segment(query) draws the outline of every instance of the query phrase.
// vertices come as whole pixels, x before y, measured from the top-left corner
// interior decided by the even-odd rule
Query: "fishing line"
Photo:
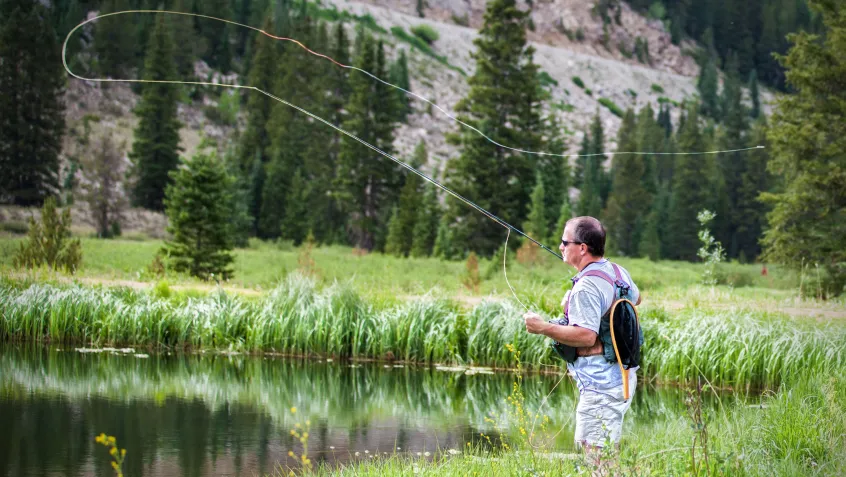
[[[584,154],[562,154],[528,150],[507,146],[494,140],[475,127],[457,118],[429,99],[384,80],[358,67],[343,64],[324,54],[313,51],[295,39],[274,35],[256,27],[225,19],[201,14],[164,10],[125,10],[96,16],[78,24],[67,35],[62,48],[62,62],[67,73],[73,77],[83,81],[99,82],[173,84],[212,86],[255,91],[294,109],[322,123],[356,141],[463,202],[505,228],[507,232],[503,257],[503,268],[506,281],[514,297],[526,311],[530,310],[517,296],[507,277],[506,267],[507,245],[512,230],[563,261],[563,257],[548,247],[502,219],[413,167],[397,158],[338,126],[302,108],[257,87],[244,85],[232,85],[201,81],[89,78],[78,75],[69,68],[66,56],[69,39],[79,29],[87,24],[106,17],[131,13],[181,15],[218,21],[255,31],[272,39],[291,42],[299,46],[312,55],[325,59],[342,68],[358,71],[383,84],[401,91],[435,107],[447,117],[476,133],[498,147],[518,153],[566,158],[625,155],[695,156],[748,151],[756,149],[764,149],[763,145],[735,149],[691,152],[654,152],[630,151]]]
[[[254,90],[303,113],[360,143],[443,190],[481,213],[510,231],[514,231],[563,261],[562,256],[492,213],[419,171],[413,167],[326,120],[298,106],[256,87],[243,85],[230,85],[211,82],[195,81],[96,78],[83,77],[72,72],[67,63],[66,52],[69,39],[78,29],[87,24],[106,17],[131,13],[163,14],[181,15],[219,21],[255,31],[273,39],[292,42],[311,54],[325,59],[342,68],[358,71],[385,85],[392,87],[429,104],[436,108],[449,118],[467,128],[472,130],[496,146],[515,152],[544,156],[551,156],[564,158],[637,154],[664,155],[701,155],[748,151],[754,149],[764,149],[762,145],[738,149],[692,152],[650,152],[632,151],[586,154],[563,154],[524,150],[504,145],[494,140],[473,126],[457,118],[430,100],[413,92],[386,81],[358,67],[343,64],[324,54],[313,51],[295,39],[271,34],[259,28],[230,20],[201,14],[166,10],[126,10],[96,16],[80,23],[69,32],[62,47],[62,59],[64,67],[68,74],[82,81],[105,82],[177,84],[226,87],[235,89]]]

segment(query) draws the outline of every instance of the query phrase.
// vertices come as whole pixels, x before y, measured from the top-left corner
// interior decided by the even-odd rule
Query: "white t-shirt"
[[[584,276],[589,270],[597,270],[605,273],[614,281],[615,273],[610,261],[603,259],[597,262],[590,264],[575,276],[576,283],[563,299],[562,304],[569,298],[568,319],[570,325],[579,326],[598,333],[602,316],[611,306],[616,298],[616,288],[601,277]],[[580,391],[585,388],[608,389],[622,385],[622,375],[618,364],[607,361],[602,355],[578,357],[573,364],[568,363],[568,369],[575,378]],[[617,264],[623,281],[631,287],[626,297],[635,304],[639,298],[639,290],[633,281],[628,271]],[[634,373],[637,368],[630,368],[630,372]]]

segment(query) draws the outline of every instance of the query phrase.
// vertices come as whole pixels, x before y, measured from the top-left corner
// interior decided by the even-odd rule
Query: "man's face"
[[[571,228],[569,226],[565,228],[562,237],[562,242],[559,247],[564,262],[576,267],[581,259],[581,245],[579,244],[573,243],[574,239]],[[563,242],[567,242],[566,247]]]

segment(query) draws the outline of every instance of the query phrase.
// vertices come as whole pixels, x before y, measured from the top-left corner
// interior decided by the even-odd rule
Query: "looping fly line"
[[[566,158],[579,157],[641,154],[658,155],[700,155],[738,152],[765,148],[760,146],[726,150],[691,152],[647,152],[631,151],[608,153],[584,154],[562,154],[520,149],[501,144],[486,135],[478,129],[454,116],[430,100],[413,92],[379,78],[369,72],[355,66],[343,64],[324,54],[313,51],[300,42],[292,38],[277,36],[255,27],[226,19],[194,13],[163,10],[128,10],[110,13],[93,17],[79,24],[68,33],[62,47],[62,62],[67,73],[73,77],[84,81],[103,82],[177,84],[192,85],[213,86],[257,91],[318,121],[343,134],[392,161],[468,205],[505,228],[509,233],[513,231],[534,243],[561,260],[562,256],[502,219],[406,163],[338,126],[302,108],[257,87],[245,85],[233,85],[199,81],[92,78],[87,78],[74,73],[68,66],[66,56],[68,41],[77,30],[87,24],[106,17],[132,13],[181,15],[218,21],[255,31],[270,38],[294,43],[312,55],[325,59],[342,68],[358,71],[386,85],[399,90],[431,105],[441,111],[445,116],[478,134],[494,145],[514,152],[542,156],[552,156]]]
[[[87,24],[106,17],[130,13],[182,15],[218,21],[255,31],[273,39],[295,43],[309,53],[329,61],[342,68],[358,71],[381,83],[401,91],[433,106],[450,119],[473,131],[494,145],[517,153],[568,158],[598,156],[633,155],[635,154],[654,155],[689,156],[741,152],[756,149],[765,149],[762,145],[737,149],[690,152],[651,152],[633,151],[587,154],[563,154],[526,150],[505,145],[494,140],[475,127],[459,119],[428,99],[413,92],[379,78],[369,72],[355,66],[343,64],[326,55],[313,51],[295,39],[277,36],[255,27],[230,20],[195,13],[161,10],[127,10],[97,16],[80,23],[68,33],[62,47],[62,62],[67,73],[73,77],[84,81],[105,82],[178,84],[212,86],[257,91],[310,117],[347,136],[441,189],[504,227],[507,231],[503,261],[503,266],[506,282],[518,303],[529,312],[529,309],[517,296],[507,277],[506,264],[507,244],[512,230],[562,260],[562,256],[490,212],[406,163],[338,126],[302,108],[257,87],[244,85],[233,85],[199,81],[87,78],[73,73],[67,63],[66,52],[69,39],[80,28]],[[564,377],[563,375],[542,402],[541,407]],[[534,429],[538,414],[532,424],[530,436],[534,437]]]

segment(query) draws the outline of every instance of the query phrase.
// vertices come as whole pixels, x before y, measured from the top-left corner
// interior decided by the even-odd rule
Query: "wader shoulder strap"
[[[617,264],[610,262],[613,268],[615,274],[614,278],[602,271],[598,270],[589,270],[580,277],[573,279],[573,287],[582,278],[589,276],[601,278],[611,285],[614,291],[614,298],[622,297],[628,294],[630,287],[628,283],[624,280]],[[564,315],[568,317],[569,307],[569,303],[572,292],[568,295],[565,304]],[[619,295],[616,291],[620,291]]]
[[[582,278],[589,276],[598,277],[603,279],[611,285],[616,291],[615,285],[615,281],[607,274],[601,271],[597,270],[589,270],[580,277],[573,279],[573,283],[574,287],[577,282]],[[564,314],[568,317],[569,305],[570,298],[572,295],[572,291],[568,295],[565,304]]]

